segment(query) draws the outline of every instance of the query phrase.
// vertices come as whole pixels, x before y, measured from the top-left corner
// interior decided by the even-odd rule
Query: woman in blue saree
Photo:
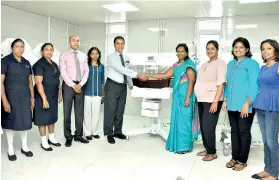
[[[162,74],[149,74],[149,77],[158,79],[171,78],[173,77],[173,95],[171,113],[170,129],[166,144],[166,148],[168,151],[180,154],[184,154],[192,151],[194,138],[192,137],[197,137],[197,132],[193,132],[194,107],[196,102],[195,99],[196,98],[193,92],[195,82],[197,73],[195,63],[188,57],[189,51],[187,46],[184,42],[176,47],[177,56],[179,61],[172,66],[166,73]]]

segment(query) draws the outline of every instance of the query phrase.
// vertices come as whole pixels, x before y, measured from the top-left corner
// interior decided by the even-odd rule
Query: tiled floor
[[[34,157],[30,158],[23,156],[20,152],[20,136],[17,134],[14,139],[16,152],[18,159],[14,162],[10,162],[7,158],[7,146],[5,133],[1,138],[2,144],[1,161],[1,180],[77,180],[81,179],[104,180],[174,180],[179,176],[187,180],[245,180],[250,179],[251,174],[261,171],[263,167],[263,151],[262,147],[252,147],[247,168],[241,172],[235,172],[225,167],[225,163],[230,159],[230,156],[224,156],[222,152],[222,144],[218,141],[218,159],[211,162],[203,162],[200,157],[195,156],[197,152],[203,149],[201,144],[196,144],[193,152],[185,155],[178,155],[165,151],[165,141],[159,137],[147,135],[132,138],[128,141],[116,140],[116,144],[112,145],[108,144],[104,137],[98,140],[94,140],[87,144],[73,143],[72,147],[68,148],[64,146],[62,114],[60,113],[58,122],[56,128],[56,138],[63,144],[60,148],[53,147],[55,151],[51,152],[43,151],[40,147],[40,137],[36,126],[28,133],[29,148],[34,152]],[[148,123],[150,119],[138,117],[125,116],[124,121],[124,130],[130,130],[137,127],[142,127],[142,125]],[[223,127],[218,127],[217,139],[221,139],[219,131]]]

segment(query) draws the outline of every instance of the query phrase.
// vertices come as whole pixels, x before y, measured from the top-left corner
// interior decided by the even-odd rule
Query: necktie
[[[124,60],[122,54],[120,54],[120,57],[122,65],[123,66],[125,67]],[[124,84],[127,84],[127,76],[126,75],[122,75],[124,76]]]
[[[79,60],[77,54],[79,52],[75,51],[74,54],[75,52],[75,57],[76,71],[76,81],[80,82],[81,80],[81,73]]]

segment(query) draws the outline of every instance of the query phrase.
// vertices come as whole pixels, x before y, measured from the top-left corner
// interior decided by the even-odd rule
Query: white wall
[[[175,19],[163,20],[164,27],[168,30],[165,32],[164,41],[164,47],[162,51],[163,52],[175,52],[175,50],[176,46],[180,43],[186,43],[189,47],[191,43],[196,41],[196,19],[194,18],[189,18],[185,19]]]
[[[105,62],[106,54],[106,24],[102,23],[104,24],[100,24],[84,25],[79,27],[79,32],[81,44],[81,51],[82,51],[87,54],[88,50],[92,47],[94,46],[99,48],[102,54],[102,57],[101,62],[103,63]]]
[[[68,42],[67,26],[67,22],[62,20],[56,19],[52,18],[54,19],[51,19],[51,41],[56,48],[61,52],[65,51],[68,46]]]
[[[68,22],[68,26],[66,21],[53,18],[51,17],[50,30],[48,24],[48,17],[20,10],[1,4],[1,39],[2,41],[8,38],[20,38],[24,39],[29,43],[32,48],[34,48],[40,43],[48,42],[49,36],[49,29],[50,31],[50,39],[54,46],[61,52],[68,48],[68,36],[72,34],[78,34],[78,25],[73,24]]]
[[[223,41],[225,57],[229,59],[231,58],[228,57],[231,57],[230,52],[232,49],[232,43],[234,39],[240,36],[247,38],[250,43],[253,56],[258,62],[262,64],[261,54],[260,49],[260,45],[262,41],[268,38],[271,38],[276,40],[279,41],[279,24],[274,22],[278,21],[279,17],[279,13],[278,15],[253,16],[244,16],[230,17],[224,18],[223,33]],[[257,28],[240,29],[236,29],[236,25],[257,25]]]
[[[6,6],[2,4],[1,5],[1,39],[2,41],[7,38],[22,38],[27,40],[31,46],[31,47],[35,48],[37,44],[48,41],[48,19],[47,17],[23,11]]]
[[[152,28],[158,28],[158,21],[156,20],[150,20],[148,21],[129,21],[128,24],[128,34],[127,32],[128,38],[127,37],[128,44],[127,51],[130,53],[144,53],[142,52],[149,53],[158,52],[158,48],[159,44],[158,45],[159,39],[159,32],[153,32],[147,29]]]

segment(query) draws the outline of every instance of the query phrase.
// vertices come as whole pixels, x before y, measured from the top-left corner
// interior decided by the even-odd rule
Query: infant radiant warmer
[[[138,97],[142,98],[141,109],[141,116],[147,117],[151,118],[150,126],[135,130],[132,132],[127,132],[127,136],[128,138],[133,136],[145,134],[152,134],[160,136],[166,140],[168,135],[169,129],[169,120],[165,123],[160,119],[160,115],[161,105],[163,99],[170,99],[172,92],[172,79],[150,79],[146,81],[142,81],[134,77],[133,82],[133,88],[131,91],[131,97]],[[155,54],[127,54],[130,58],[130,67],[135,71],[139,73],[166,73],[171,66],[178,61],[175,53],[169,54],[163,53]]]

